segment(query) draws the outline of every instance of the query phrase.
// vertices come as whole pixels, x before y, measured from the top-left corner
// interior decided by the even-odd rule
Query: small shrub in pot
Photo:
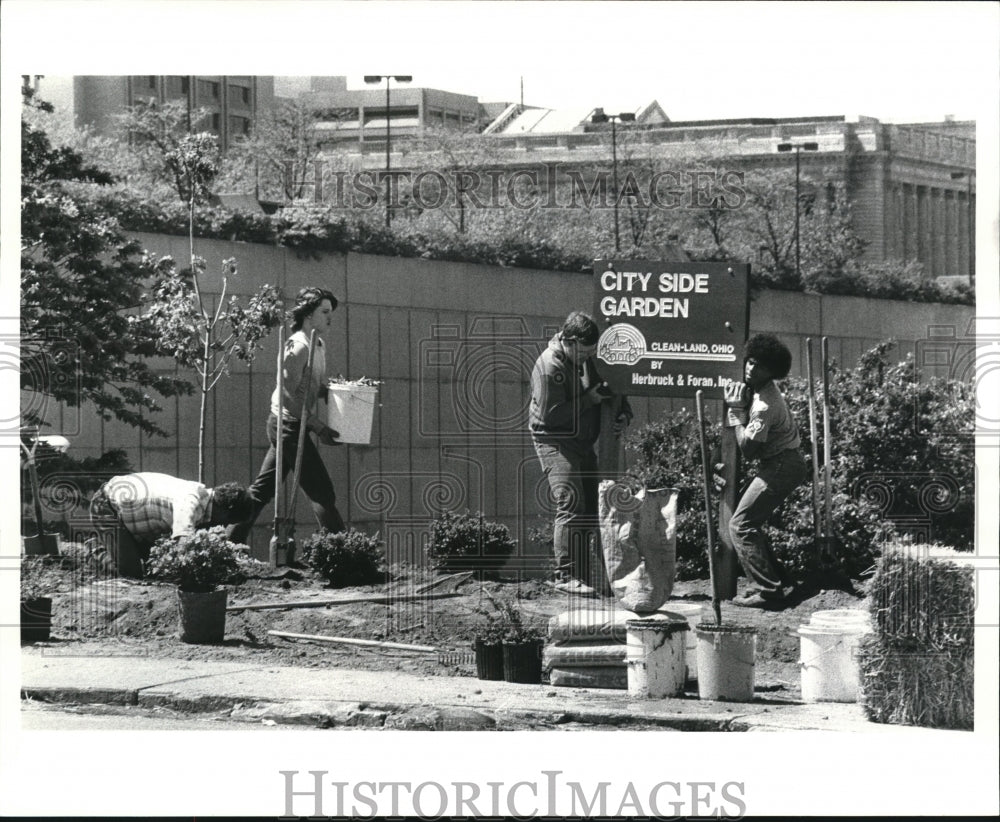
[[[223,526],[216,526],[210,529],[198,530],[189,535],[162,538],[152,546],[146,572],[151,578],[174,584],[182,591],[193,593],[206,593],[214,591],[220,586],[239,578],[244,562],[247,558],[246,549],[228,540]]]

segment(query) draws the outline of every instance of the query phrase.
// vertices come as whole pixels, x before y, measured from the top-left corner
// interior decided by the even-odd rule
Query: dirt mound
[[[243,660],[259,664],[347,667],[374,670],[402,670],[437,676],[475,676],[471,643],[476,622],[492,608],[491,599],[517,599],[528,620],[544,627],[552,616],[572,608],[604,608],[603,600],[572,599],[537,580],[511,579],[478,579],[473,575],[435,575],[424,569],[394,569],[385,585],[332,589],[308,568],[287,569],[273,578],[250,579],[229,589],[229,607],[266,603],[283,605],[277,608],[232,610],[227,614],[226,641],[218,646],[189,645],[179,642],[175,587],[158,583],[120,579],[62,562],[46,570],[54,602],[53,643],[80,643],[88,653],[130,653],[167,658]],[[783,611],[744,610],[723,602],[723,620],[758,628],[757,671],[762,687],[795,696],[799,689],[797,628],[816,610],[865,607],[860,596],[837,590],[824,590]],[[300,634],[345,637],[434,647],[433,653],[284,639],[267,636],[273,630]],[[704,621],[712,620],[708,580],[677,582],[671,599],[704,604]]]

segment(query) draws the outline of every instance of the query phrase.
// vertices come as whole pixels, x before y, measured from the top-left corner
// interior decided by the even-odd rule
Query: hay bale
[[[974,660],[971,652],[954,653],[947,651],[924,653],[913,647],[894,648],[880,641],[877,636],[869,635],[859,648],[859,665],[861,676],[862,705],[868,718],[878,723],[913,725],[934,728],[972,730],[974,723]]]
[[[886,548],[878,562],[868,597],[874,630],[859,648],[859,667],[861,675],[862,703],[869,719],[880,723],[917,725],[938,728],[972,729],[974,718],[974,621],[975,599],[973,568],[965,562],[965,557],[928,545],[893,545]]]
[[[973,568],[964,563],[965,555],[952,555],[934,545],[888,545],[877,563],[869,594],[869,605],[876,633],[884,640],[903,643],[914,642],[928,651],[967,643],[971,646],[973,640],[975,600]]]

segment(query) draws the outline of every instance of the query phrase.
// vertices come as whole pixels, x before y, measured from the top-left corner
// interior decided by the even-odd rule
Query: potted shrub
[[[26,556],[22,558],[20,584],[20,630],[22,643],[44,642],[50,639],[52,608],[52,600],[48,595],[48,586],[44,577],[45,561],[44,557]]]
[[[220,586],[238,579],[248,558],[244,548],[227,540],[224,527],[217,526],[210,529],[196,531],[190,535],[166,538],[157,541],[151,549],[147,571],[148,577],[177,585],[181,642],[199,644],[219,644],[224,638],[228,591]]]
[[[371,536],[353,529],[333,534],[324,528],[305,541],[303,548],[303,558],[316,572],[329,581],[331,586],[337,588],[358,585],[378,584],[385,581],[385,556],[378,534]]]
[[[509,682],[537,684],[541,683],[542,663],[542,651],[545,639],[543,632],[538,627],[517,622],[510,624],[504,636],[503,649],[504,679]]]
[[[498,642],[502,661],[503,680],[513,682],[537,684],[541,682],[542,660],[542,647],[544,643],[544,634],[539,627],[525,623],[522,612],[516,604],[506,600],[498,601],[490,598],[496,613],[486,614],[486,620],[478,628],[474,645],[477,655],[477,671],[479,670],[480,650],[479,643],[482,639],[484,666],[496,665],[494,661]],[[480,674],[480,678],[501,678],[497,676],[485,677]]]
[[[504,680],[503,642],[505,631],[505,625],[499,616],[492,614],[485,614],[485,620],[475,626],[473,644],[478,678],[484,680]]]

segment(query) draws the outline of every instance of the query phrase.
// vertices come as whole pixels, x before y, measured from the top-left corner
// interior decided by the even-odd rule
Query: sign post
[[[742,349],[749,332],[749,264],[608,259],[595,261],[595,315],[601,328],[596,357],[599,373],[615,394],[693,399],[700,390],[706,399],[722,400],[725,387],[732,381],[743,381]],[[739,454],[733,429],[722,427],[722,459],[726,484],[720,496],[718,539],[713,556],[715,594],[722,600],[735,596],[738,564],[727,527],[736,503]],[[613,451],[604,445],[602,436],[601,468],[617,472],[617,442]],[[614,409],[606,409],[605,418],[613,419]]]

